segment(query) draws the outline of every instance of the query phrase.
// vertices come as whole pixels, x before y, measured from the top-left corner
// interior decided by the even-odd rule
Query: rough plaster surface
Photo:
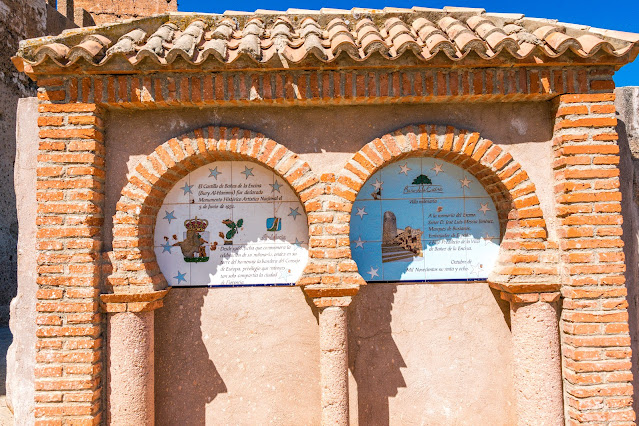
[[[361,289],[349,310],[349,354],[352,379],[350,386],[351,424],[370,425],[422,425],[437,424],[476,425],[480,424],[507,425],[515,423],[514,395],[512,389],[512,353],[508,305],[485,284],[455,284],[418,285],[371,284]]]
[[[109,364],[108,387],[107,391],[110,404],[108,408],[109,424],[118,425],[133,424],[141,426],[154,426],[154,312],[150,312],[134,313],[128,312],[109,315],[107,328]]]
[[[625,87],[616,89],[616,106],[618,113],[618,122],[617,129],[619,136],[620,158],[620,190],[622,194],[622,204],[624,252],[626,262],[626,286],[628,290],[628,308],[632,353],[632,365],[634,392],[634,408],[636,413],[639,409],[639,364],[638,360],[639,344],[639,243],[639,208],[637,203],[639,190],[639,87]]]
[[[512,354],[508,306],[484,284],[410,285],[373,284],[363,288],[349,309],[350,423],[365,425],[478,424],[513,424],[515,417],[512,384]],[[174,288],[167,297],[165,306],[156,312],[155,328],[156,332],[156,424],[161,425],[194,424],[320,424],[320,347],[330,351],[333,342],[343,342],[343,327],[329,327],[327,337],[320,340],[317,311],[307,303],[300,288],[200,288],[194,289]],[[331,324],[344,324],[330,315],[326,320]]]
[[[535,425],[564,425],[564,415],[560,347],[559,336],[557,303],[538,302],[525,304],[511,303],[511,323],[513,347],[513,364],[515,397],[517,402],[517,424],[522,426]]]
[[[444,418],[458,424],[512,424],[515,418],[512,385],[512,358],[508,308],[485,284],[401,285],[376,284],[364,288],[351,305],[349,343],[351,422],[370,425],[441,423]],[[156,423],[161,424],[202,424],[205,420],[214,424],[319,424],[320,416],[319,340],[316,312],[309,306],[300,289],[275,288],[172,289],[163,308],[156,312]],[[549,105],[528,103],[405,105],[319,108],[221,108],[166,111],[110,111],[107,122],[112,124],[107,133],[106,247],[111,245],[111,219],[128,171],[157,146],[174,136],[207,125],[237,126],[259,131],[302,155],[317,173],[338,172],[353,153],[375,138],[406,125],[420,123],[446,124],[477,131],[508,151],[524,166],[535,183],[546,216],[551,216],[553,202],[550,143],[552,128]]]
[[[0,106],[0,169],[0,266],[0,325],[9,323],[9,303],[16,294],[17,282],[17,268],[16,251],[18,236],[18,217],[16,213],[16,193],[14,189],[14,161],[16,157],[16,119],[22,119],[16,113],[19,99],[35,95],[35,84],[25,74],[18,71],[9,59],[15,55],[20,40],[48,35],[59,34],[63,29],[71,27],[71,23],[47,4],[46,0],[0,0]],[[16,181],[22,177],[16,173]]]
[[[7,404],[16,414],[16,425],[28,425],[34,423],[34,379],[36,332],[36,293],[37,289],[36,276],[36,221],[37,207],[35,187],[37,178],[36,169],[38,145],[37,112],[37,98],[26,98],[19,101],[16,139],[17,153],[15,165],[15,192],[17,196],[17,207],[20,212],[20,223],[17,252],[17,265],[19,277],[18,293],[11,303],[11,313],[10,328],[14,338],[7,355]]]
[[[6,355],[9,347],[12,342],[12,335],[8,327],[0,327],[0,378],[6,378],[7,368],[6,359]],[[7,405],[6,390],[5,383],[0,382],[0,425],[14,425],[14,417]]]
[[[320,423],[319,337],[317,312],[306,300],[301,289],[296,287],[257,287],[253,288],[173,288],[165,300],[165,306],[155,312],[156,348],[156,425],[236,424],[241,425],[303,425]]]
[[[10,59],[18,49],[18,42],[22,39],[43,36],[46,30],[46,0],[0,0],[0,106],[0,177],[0,265],[4,265],[0,269],[0,324],[8,324],[9,304],[16,293],[17,284],[17,266],[16,251],[18,235],[18,224],[16,210],[16,194],[14,190],[14,162],[16,154],[16,115],[18,100],[22,97],[35,95],[35,85],[22,73],[15,69]]]

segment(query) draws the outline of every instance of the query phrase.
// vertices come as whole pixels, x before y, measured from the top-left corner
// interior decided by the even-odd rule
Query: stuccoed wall
[[[133,19],[168,12],[175,12],[178,8],[177,0],[74,0],[73,3],[74,8],[82,8],[88,12],[96,25],[122,21],[128,19]]]
[[[35,95],[35,86],[26,75],[17,71],[9,59],[17,52],[19,40],[45,35],[46,26],[46,2],[42,0],[0,0],[0,72],[0,132],[0,266],[0,324],[7,324],[9,317],[9,303],[16,293],[17,267],[16,251],[18,234],[18,224],[14,186],[14,174],[16,118],[17,105],[19,98]]]
[[[628,302],[629,324],[633,350],[632,359],[632,368],[634,380],[634,407],[636,412],[639,407],[639,364],[637,354],[639,350],[639,249],[638,243],[639,239],[639,87],[623,87],[615,90],[618,123],[617,130],[619,135],[620,157],[620,180],[622,195],[622,206],[624,241],[624,252],[626,260],[626,285],[628,289]]]
[[[512,388],[512,357],[508,305],[484,284],[395,285],[377,283],[363,288],[350,307],[350,358],[351,416],[353,423],[359,418],[360,424],[412,424],[424,422],[514,423],[515,415]],[[190,423],[278,423],[318,424],[320,419],[319,362],[317,313],[299,288],[174,289],[170,292],[155,318],[156,372],[156,421],[160,424]],[[551,169],[551,106],[546,103],[502,103],[498,104],[464,104],[272,108],[216,108],[163,111],[111,111],[107,116],[107,190],[104,231],[107,251],[111,241],[111,219],[128,171],[142,158],[170,138],[205,125],[239,126],[260,132],[301,155],[317,173],[338,172],[353,153],[374,138],[409,124],[422,123],[445,124],[477,131],[512,154],[527,171],[535,184],[546,218],[554,217]],[[555,235],[554,222],[548,221],[550,235]]]
[[[16,294],[17,284],[17,257],[16,253],[18,234],[18,217],[16,209],[16,193],[14,189],[14,163],[16,156],[16,130],[18,99],[35,95],[36,84],[23,73],[18,71],[9,59],[17,53],[19,41],[30,38],[58,34],[66,28],[70,28],[73,24],[47,4],[46,0],[0,0],[0,152],[0,266],[0,324],[6,324],[9,319],[9,303]]]

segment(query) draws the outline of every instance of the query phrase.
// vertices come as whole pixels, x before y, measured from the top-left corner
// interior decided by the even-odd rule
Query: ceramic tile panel
[[[486,279],[497,258],[500,238],[499,223],[495,206],[487,193],[478,180],[458,166],[434,158],[410,158],[395,162],[385,167],[369,178],[358,195],[352,212],[350,233],[352,254],[363,277],[370,282],[480,281]]]
[[[307,218],[303,206],[288,183],[283,179],[259,164],[241,161],[219,161],[199,168],[180,180],[168,194],[157,216],[154,239],[156,256],[163,274],[172,286],[255,286],[293,285],[301,275],[308,258],[308,229]]]

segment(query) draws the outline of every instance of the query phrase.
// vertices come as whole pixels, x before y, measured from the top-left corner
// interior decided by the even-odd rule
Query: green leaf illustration
[[[233,238],[233,237],[236,233],[237,232],[236,229],[230,229],[226,234],[226,239],[229,240]]]
[[[428,185],[432,184],[432,181],[425,175],[421,174],[415,178],[412,183],[414,185],[421,185],[428,184]]]
[[[240,228],[243,226],[243,219],[239,219],[237,222],[237,227]]]

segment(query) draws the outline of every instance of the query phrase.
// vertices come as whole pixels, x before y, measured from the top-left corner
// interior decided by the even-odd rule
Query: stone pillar
[[[115,425],[133,424],[143,426],[151,426],[155,423],[154,414],[154,310],[163,305],[163,298],[169,290],[145,294],[124,295],[116,294],[101,295],[104,308],[109,313],[107,321],[108,391],[108,423]]]
[[[108,344],[109,406],[108,411],[110,424],[119,425],[119,424],[154,425],[154,311],[137,313],[127,312],[112,314],[108,316]]]
[[[347,335],[348,331],[347,308],[351,297],[338,299],[348,299],[347,301],[340,300],[341,303],[332,303],[326,306],[319,304],[320,312],[319,316],[320,334],[320,363],[321,381],[322,425],[349,425],[348,367],[348,348]]]
[[[511,326],[513,349],[513,361],[514,385],[519,425],[564,425],[563,396],[558,311],[559,292],[546,293],[512,294],[502,292],[502,298],[510,302]]]

